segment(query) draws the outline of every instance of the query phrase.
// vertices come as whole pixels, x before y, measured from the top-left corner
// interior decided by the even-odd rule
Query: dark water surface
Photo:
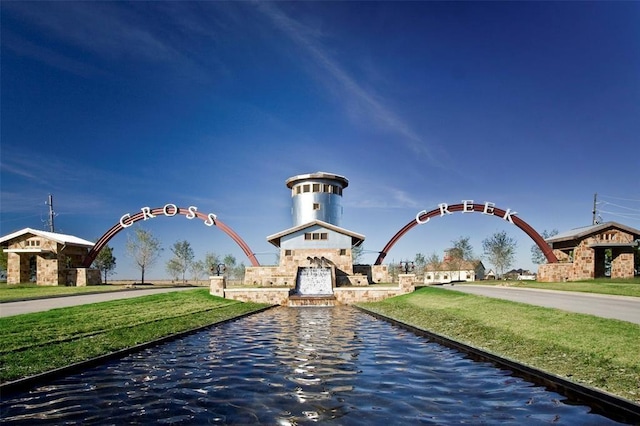
[[[276,308],[204,331],[53,382],[1,402],[2,423],[41,424],[257,424],[280,425],[324,423],[340,425],[450,424],[535,424],[604,425],[616,423],[604,417],[589,413],[589,407],[564,404],[562,396],[515,377],[491,364],[472,361],[464,355],[348,307],[330,308]]]

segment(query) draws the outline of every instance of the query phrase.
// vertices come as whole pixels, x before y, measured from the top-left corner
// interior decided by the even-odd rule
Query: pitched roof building
[[[538,281],[548,282],[571,281],[606,277],[617,278],[632,278],[637,272],[639,262],[638,248],[640,244],[640,230],[615,222],[606,222],[567,231],[546,239],[551,246],[559,262],[540,265],[538,272]]]
[[[99,271],[80,267],[89,250],[94,246],[92,242],[70,235],[25,228],[0,238],[0,245],[7,254],[7,284],[13,284],[34,282],[40,285],[83,285],[100,283],[100,276]]]

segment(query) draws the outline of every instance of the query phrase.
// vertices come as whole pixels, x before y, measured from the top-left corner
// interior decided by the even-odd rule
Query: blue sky
[[[298,174],[324,171],[344,175],[351,181],[343,196],[343,227],[366,236],[364,262],[372,262],[389,239],[421,210],[470,199],[512,209],[539,232],[555,229],[561,232],[591,223],[594,192],[598,194],[600,219],[640,228],[640,2],[1,2],[1,186],[0,231],[2,235],[27,227],[46,229],[47,195],[53,194],[56,231],[95,241],[128,212],[172,203],[214,213],[245,240],[263,265],[275,262],[275,249],[265,237],[291,227],[290,196],[284,180]],[[482,240],[504,230],[519,243],[515,266],[535,270],[529,251],[533,242],[516,227],[498,218],[458,213],[416,227],[393,247],[385,261],[412,259],[417,252],[441,255],[454,239],[469,236],[476,255],[482,255]],[[223,231],[181,217],[148,219],[142,224],[163,242],[164,256],[146,278],[162,279],[172,243],[188,239],[200,259],[208,252],[230,254],[249,265],[240,248]],[[116,279],[139,278],[124,250],[127,230],[110,241],[117,258]]]

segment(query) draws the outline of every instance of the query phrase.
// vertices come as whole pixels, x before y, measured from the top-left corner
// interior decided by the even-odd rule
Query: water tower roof
[[[346,177],[336,174],[318,171],[314,173],[304,174],[294,176],[287,179],[286,184],[288,188],[292,188],[297,182],[304,181],[314,179],[318,179],[333,180],[338,182],[341,184],[342,188],[346,188],[348,185],[348,180]]]

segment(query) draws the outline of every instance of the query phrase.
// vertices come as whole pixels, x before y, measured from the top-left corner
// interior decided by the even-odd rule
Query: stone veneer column
[[[224,290],[226,286],[226,280],[224,276],[210,276],[210,294],[215,296],[224,297]]]
[[[399,274],[399,286],[402,291],[408,293],[415,291],[415,274]]]

